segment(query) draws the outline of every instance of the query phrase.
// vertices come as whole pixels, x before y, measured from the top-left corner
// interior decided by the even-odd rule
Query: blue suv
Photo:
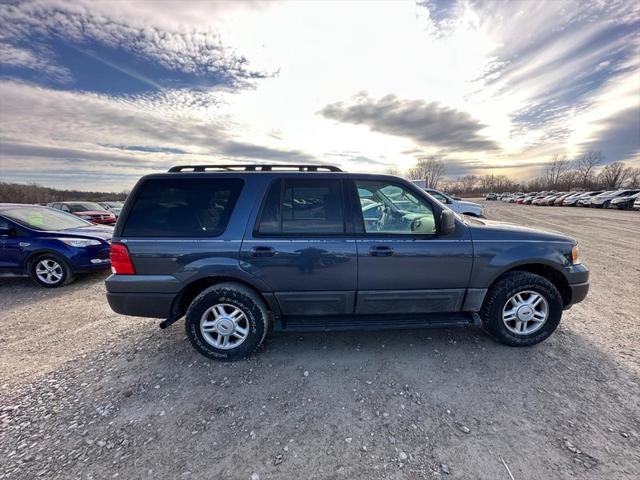
[[[480,326],[502,343],[515,346],[533,345],[547,338],[558,326],[563,310],[584,299],[589,288],[588,269],[580,263],[576,241],[565,235],[461,216],[412,183],[394,176],[348,173],[323,165],[212,165],[174,167],[167,173],[143,176],[129,196],[116,225],[111,250],[113,274],[106,280],[107,298],[113,310],[127,315],[162,318],[164,328],[184,316],[187,336],[198,351],[213,359],[232,360],[247,356],[261,344],[268,330],[292,331],[411,328],[441,326]]]
[[[110,264],[109,253],[113,227],[95,225],[70,214],[46,207],[21,204],[0,204],[0,274],[29,274],[38,284],[49,288],[62,286],[72,281],[76,274],[85,271],[108,268]]]

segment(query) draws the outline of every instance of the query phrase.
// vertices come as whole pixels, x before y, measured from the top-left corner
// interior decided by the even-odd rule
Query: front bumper
[[[564,308],[568,308],[575,304],[584,300],[588,294],[589,288],[589,270],[584,264],[578,264],[565,268],[564,273],[569,285],[570,293],[571,297],[569,302]]]
[[[583,283],[569,285],[571,292],[571,299],[569,304],[564,308],[568,308],[571,306],[584,300],[588,293],[590,285],[588,281]]]

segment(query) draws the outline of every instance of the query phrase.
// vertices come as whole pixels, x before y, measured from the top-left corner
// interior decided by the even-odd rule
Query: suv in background
[[[40,285],[49,288],[62,286],[72,281],[75,275],[82,272],[108,268],[110,264],[109,256],[110,242],[113,231],[112,227],[95,225],[70,214],[42,206],[21,204],[0,204],[0,274],[29,275]]]
[[[343,173],[336,167],[304,165],[296,166],[256,165],[175,166],[167,173],[149,175],[141,178],[127,199],[115,229],[111,251],[113,274],[105,281],[110,307],[119,314],[166,319],[159,325],[164,328],[184,316],[187,335],[193,346],[206,357],[222,360],[240,359],[254,351],[263,341],[267,331],[331,331],[480,325],[497,340],[510,346],[529,346],[545,340],[558,326],[563,310],[584,299],[588,291],[588,269],[580,263],[575,239],[560,234],[459,216],[419,187],[397,176]]]
[[[94,202],[80,202],[56,202],[48,204],[48,206],[77,216],[92,223],[110,225],[114,225],[117,219],[116,215],[99,204]]]

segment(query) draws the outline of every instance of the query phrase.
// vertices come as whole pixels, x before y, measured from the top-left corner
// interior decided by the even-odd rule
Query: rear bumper
[[[170,317],[171,310],[175,296],[174,294],[151,293],[121,293],[107,292],[107,299],[110,306],[114,312],[125,315],[165,319]]]

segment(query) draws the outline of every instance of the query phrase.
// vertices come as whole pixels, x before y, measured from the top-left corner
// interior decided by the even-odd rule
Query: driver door
[[[356,314],[412,314],[442,312],[455,312],[461,310],[472,267],[472,244],[467,228],[461,223],[457,224],[456,231],[446,235],[439,235],[437,218],[441,207],[432,205],[430,200],[419,189],[410,187],[402,182],[386,180],[355,180],[357,218],[361,221],[356,240],[358,256],[358,285],[356,307]]]

